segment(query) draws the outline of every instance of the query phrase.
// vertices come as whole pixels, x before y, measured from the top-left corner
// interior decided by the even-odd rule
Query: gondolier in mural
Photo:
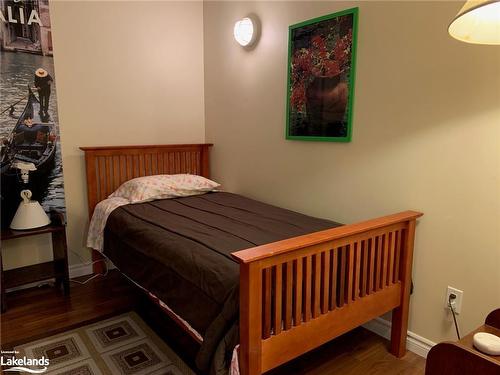
[[[52,77],[48,73],[44,68],[38,68],[35,72],[34,86],[38,92],[39,96],[40,106],[40,116],[44,117],[48,117],[48,112],[50,96],[51,92],[51,85],[53,81]]]

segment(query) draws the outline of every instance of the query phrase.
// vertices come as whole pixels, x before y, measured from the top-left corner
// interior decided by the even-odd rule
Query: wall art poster
[[[8,227],[21,199],[19,194],[21,190],[27,188],[32,191],[32,199],[38,200],[46,212],[57,210],[65,214],[65,203],[57,105],[56,78],[54,70],[51,26],[48,0],[0,0],[0,99],[1,195],[2,228]],[[29,170],[28,183],[23,180],[21,173],[22,168]]]
[[[352,133],[353,102],[354,96],[355,56],[358,8],[353,8],[290,26],[289,31],[289,43],[286,126],[286,138],[298,140],[350,142]]]

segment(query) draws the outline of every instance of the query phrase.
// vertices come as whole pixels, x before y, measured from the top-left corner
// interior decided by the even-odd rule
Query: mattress
[[[196,360],[197,367],[205,371],[212,367],[212,373],[222,373],[230,360],[232,350],[237,342],[237,334],[239,278],[239,264],[230,257],[232,252],[341,225],[328,220],[316,218],[273,206],[235,194],[224,192],[216,192],[198,196],[161,200],[138,204],[121,206],[113,211],[108,218],[104,233],[104,253],[119,269],[136,283],[163,301],[204,338]]]

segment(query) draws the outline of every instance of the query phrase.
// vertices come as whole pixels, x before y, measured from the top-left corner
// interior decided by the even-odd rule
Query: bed
[[[372,319],[392,310],[391,353],[399,357],[405,355],[413,249],[416,220],[422,213],[407,211],[353,224],[343,225],[277,208],[230,193],[211,193],[201,196],[120,207],[109,216],[105,234],[105,253],[121,271],[166,307],[166,312],[202,343],[196,364],[205,372],[210,365],[214,368],[214,357],[225,356],[229,349],[239,342],[239,370],[242,375],[262,374]],[[96,204],[106,198],[124,182],[136,177],[160,174],[189,173],[209,177],[209,152],[211,144],[125,146],[113,147],[81,147],[85,154],[89,215],[93,214]],[[197,310],[190,307],[186,296],[193,297]],[[144,241],[149,251],[138,250]],[[233,225],[239,221],[246,225]]]

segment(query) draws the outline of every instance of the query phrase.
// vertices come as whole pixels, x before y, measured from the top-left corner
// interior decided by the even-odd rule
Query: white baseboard
[[[407,349],[412,352],[422,357],[426,358],[429,351],[436,343],[433,342],[410,331],[407,331]],[[391,332],[391,323],[379,317],[363,325],[363,327],[385,338],[390,340]]]
[[[93,273],[92,264],[87,264],[83,263],[81,264],[74,264],[69,266],[69,274],[70,278],[74,278],[82,276],[89,275]]]

